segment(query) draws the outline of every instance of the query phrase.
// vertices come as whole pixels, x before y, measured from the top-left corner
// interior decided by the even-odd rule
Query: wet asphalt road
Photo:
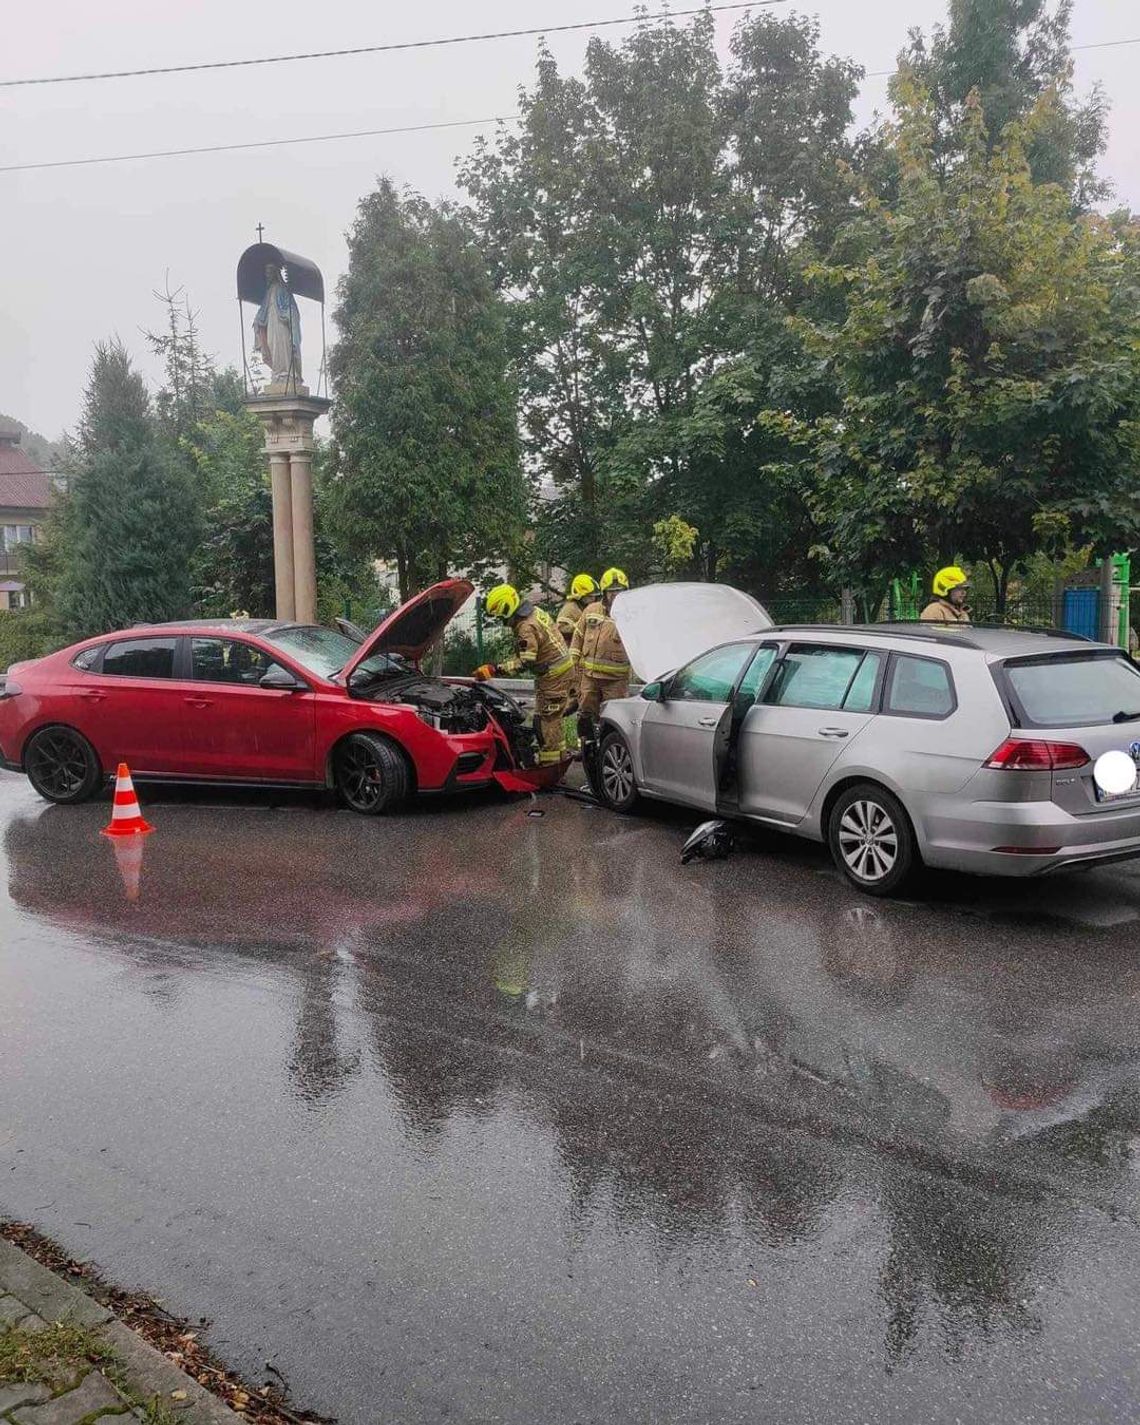
[[[145,796],[157,830],[134,865],[98,834],[108,808],[46,809],[21,779],[0,773],[0,1213],[29,1220],[123,1284],[149,1289],[182,1315],[210,1317],[209,1344],[257,1382],[271,1361],[307,1408],[355,1422],[1047,1422],[1136,1420],[1139,1409],[1140,868],[1123,868],[1035,886],[932,878],[909,903],[874,904],[849,891],[815,847],[765,837],[721,864],[679,867],[684,816],[623,820],[563,798],[430,805],[375,824],[304,797]]]

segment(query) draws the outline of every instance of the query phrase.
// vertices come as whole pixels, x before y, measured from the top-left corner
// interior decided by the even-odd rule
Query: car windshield
[[[341,670],[360,651],[360,644],[344,634],[324,627],[294,627],[280,630],[266,635],[267,640],[279,648],[306,669],[324,678],[330,678]],[[358,667],[364,674],[380,674],[397,670],[407,665],[395,656],[380,652],[364,660]]]
[[[1028,720],[1037,727],[1058,727],[1108,724],[1140,710],[1140,673],[1132,663],[1121,656],[1057,655],[1053,657],[1005,663],[1006,674]]]

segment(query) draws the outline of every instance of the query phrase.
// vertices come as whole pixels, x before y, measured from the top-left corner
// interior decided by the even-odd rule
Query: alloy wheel
[[[375,749],[363,742],[354,742],[342,751],[340,761],[340,786],[346,799],[352,807],[361,810],[370,810],[385,796],[386,791],[383,766]]]
[[[869,799],[859,799],[848,806],[839,822],[838,837],[840,852],[847,867],[854,876],[865,882],[877,882],[889,875],[894,868],[899,855],[899,837],[893,819],[882,805]]]
[[[35,785],[51,796],[63,800],[76,796],[81,790],[89,774],[89,764],[85,748],[69,732],[47,732],[36,739],[28,755],[28,772]]]
[[[612,803],[620,805],[628,801],[635,788],[635,781],[632,760],[629,750],[623,742],[614,739],[606,746],[602,759],[602,784],[606,796]]]

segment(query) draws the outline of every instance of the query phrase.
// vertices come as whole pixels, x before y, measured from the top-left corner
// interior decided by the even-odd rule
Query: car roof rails
[[[777,625],[773,631],[828,631],[857,632],[861,636],[903,637],[985,651],[987,646],[971,636],[971,632],[993,632],[1011,634],[1024,633],[1083,643],[1096,643],[1082,634],[1043,625],[1012,625],[984,622],[940,627],[915,621],[897,620],[875,624],[791,624]]]
[[[1072,641],[1091,643],[1099,641],[1079,633],[1049,625],[1029,624],[1020,624],[1014,625],[991,622],[972,622],[970,626],[976,629],[990,630],[1011,633],[1029,633]]]
[[[919,625],[916,621],[913,625],[906,622],[885,624],[784,624],[762,632],[830,632],[853,633],[862,636],[903,637],[929,642],[976,648],[981,647],[963,631],[972,626],[961,625],[963,632],[941,630]]]

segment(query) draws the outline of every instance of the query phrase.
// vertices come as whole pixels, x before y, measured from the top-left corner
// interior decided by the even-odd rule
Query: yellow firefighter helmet
[[[583,599],[595,593],[598,588],[598,584],[592,576],[586,573],[581,573],[575,576],[570,586],[569,597],[575,600]]]
[[[937,597],[945,598],[954,588],[969,584],[968,576],[963,569],[958,566],[948,566],[939,570],[933,580],[933,592]]]
[[[486,595],[485,607],[489,616],[504,620],[512,618],[519,608],[521,600],[517,590],[509,584],[499,584]]]

